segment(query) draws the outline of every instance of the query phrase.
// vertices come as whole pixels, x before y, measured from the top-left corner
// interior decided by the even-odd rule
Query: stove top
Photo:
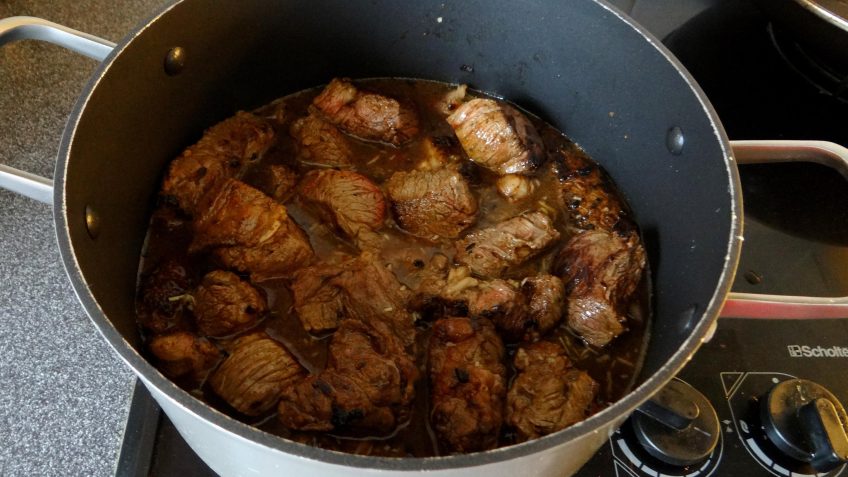
[[[788,457],[764,436],[759,408],[764,395],[777,384],[796,378],[811,380],[827,388],[844,402],[848,402],[848,382],[845,378],[845,363],[848,359],[848,320],[815,320],[801,324],[791,321],[722,319],[714,338],[700,349],[693,360],[677,377],[705,395],[716,411],[720,428],[719,443],[706,459],[692,466],[675,466],[669,465],[647,453],[640,444],[629,421],[611,437],[609,443],[578,473],[578,477],[601,476],[634,477],[647,476],[752,476],[769,475],[797,477],[811,475],[832,477],[848,475],[844,465],[830,472],[817,473],[809,466]],[[768,335],[768,340],[757,339]]]
[[[848,319],[764,320],[721,318],[713,339],[704,345],[677,378],[705,396],[718,417],[718,442],[714,450],[694,464],[670,465],[647,450],[637,434],[645,429],[627,422],[576,476],[755,476],[848,476],[845,465],[818,474],[808,465],[786,456],[788,451],[763,431],[762,400],[769,390],[783,382],[797,387],[796,378],[817,382],[848,406]],[[784,54],[792,44],[749,1],[614,1],[656,32],[672,32],[663,40],[691,72],[712,101],[731,139],[827,139],[848,146],[848,102],[811,81]],[[844,178],[831,168],[809,163],[740,166],[745,206],[745,243],[733,290],[738,292],[819,296],[848,296],[848,189]],[[187,446],[165,415],[160,413],[142,385],[137,385],[117,474],[123,476],[154,475],[211,476],[215,475]],[[683,11],[700,14],[673,30],[661,18],[681,19]]]

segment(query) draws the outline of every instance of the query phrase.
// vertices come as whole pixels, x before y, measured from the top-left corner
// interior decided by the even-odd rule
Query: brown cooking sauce
[[[371,455],[420,457],[440,455],[430,423],[426,354],[430,323],[420,323],[418,329],[418,364],[422,372],[410,421],[388,438],[372,438],[368,436],[338,436],[321,433],[293,432],[282,427],[273,414],[253,418],[239,414],[213,393],[206,384],[195,390],[181,382],[183,387],[219,410],[268,432],[301,442],[340,451]],[[561,341],[577,367],[587,371],[600,385],[595,411],[601,410],[630,391],[640,368],[648,337],[649,274],[645,273],[628,314],[627,331],[604,349],[591,348],[561,325],[547,337]],[[416,140],[399,148],[351,139],[356,170],[380,184],[396,171],[413,169],[421,157],[422,139],[429,136],[448,136],[454,133],[435,106],[455,85],[423,80],[373,79],[357,82],[378,93],[406,99],[415,105],[419,116],[421,132]],[[324,368],[327,357],[328,337],[314,337],[307,333],[292,310],[292,300],[284,280],[270,280],[257,285],[267,292],[270,314],[254,329],[263,329],[290,350],[307,370],[315,374]],[[291,122],[305,115],[308,106],[322,88],[314,88],[283,97],[257,109],[254,113],[269,120],[277,132],[276,145],[240,179],[263,190],[269,165],[283,164],[302,174],[317,167],[302,164],[295,159],[293,140],[288,132]],[[140,278],[164,260],[173,259],[185,264],[196,280],[215,267],[204,255],[188,257],[187,249],[191,240],[190,221],[182,221],[165,207],[154,212],[140,266]],[[530,209],[557,209],[552,173],[544,166],[534,178],[538,183],[531,199],[512,204],[501,198],[495,186],[496,174],[474,166],[475,180],[471,181],[471,187],[480,204],[473,230],[486,227]],[[452,259],[453,247],[450,241],[435,244],[406,234],[389,218],[389,225],[380,231],[390,239],[386,248],[404,252],[386,255],[399,281],[412,289],[418,284],[417,272],[437,250]],[[358,250],[333,230],[332,226],[311,213],[294,197],[285,204],[289,214],[308,235],[317,257],[325,257],[336,250],[355,256]],[[584,152],[564,135],[538,118],[525,112],[539,132],[548,151],[568,150],[572,153],[585,156]],[[552,249],[519,267],[504,278],[517,280],[548,268],[558,247]],[[560,210],[555,224],[565,240],[572,235]],[[514,438],[505,427],[499,445],[510,445]],[[516,347],[508,346],[507,360],[510,364]],[[510,365],[508,380],[512,380],[515,371]],[[469,90],[470,95],[483,95]]]

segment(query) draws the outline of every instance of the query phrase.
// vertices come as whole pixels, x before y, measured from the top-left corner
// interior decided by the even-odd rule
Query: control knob
[[[638,408],[631,418],[632,427],[637,439],[646,452],[663,463],[683,467],[697,464],[706,460],[716,447],[720,436],[720,424],[715,410],[707,398],[693,387],[680,380],[675,378],[648,401]]]
[[[768,439],[780,450],[796,460],[809,463],[817,472],[826,472],[848,462],[848,415],[839,400],[826,388],[809,380],[793,379],[777,383],[761,400],[761,421]]]

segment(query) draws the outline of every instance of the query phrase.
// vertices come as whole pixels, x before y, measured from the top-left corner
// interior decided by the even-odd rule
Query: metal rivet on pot
[[[88,204],[85,208],[85,222],[87,231],[89,235],[92,239],[96,239],[100,232],[100,220],[99,215]]]
[[[181,47],[174,47],[169,50],[164,61],[164,69],[166,73],[171,76],[179,74],[185,66],[185,59],[186,55],[185,50]]]
[[[682,129],[678,126],[674,126],[668,130],[666,140],[666,145],[669,151],[674,155],[680,155],[683,150],[685,142],[685,138]]]
[[[753,285],[757,285],[761,283],[764,277],[759,273],[753,270],[748,270],[744,275],[745,280],[749,283]]]

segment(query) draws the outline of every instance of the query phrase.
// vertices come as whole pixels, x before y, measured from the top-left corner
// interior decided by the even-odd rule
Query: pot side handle
[[[848,297],[815,297],[742,293],[731,292],[719,316],[724,317],[766,319],[795,319],[848,318]],[[838,144],[823,141],[767,140],[748,140],[744,141],[730,141],[737,164],[779,163],[784,162],[814,162],[830,167],[838,171],[848,180],[848,149]]]
[[[29,39],[40,40],[55,44],[98,61],[103,61],[114,48],[116,43],[39,18],[22,16],[0,19],[0,47],[10,42]],[[53,181],[9,166],[0,164],[0,188],[4,188],[45,203],[51,203],[53,195]]]

